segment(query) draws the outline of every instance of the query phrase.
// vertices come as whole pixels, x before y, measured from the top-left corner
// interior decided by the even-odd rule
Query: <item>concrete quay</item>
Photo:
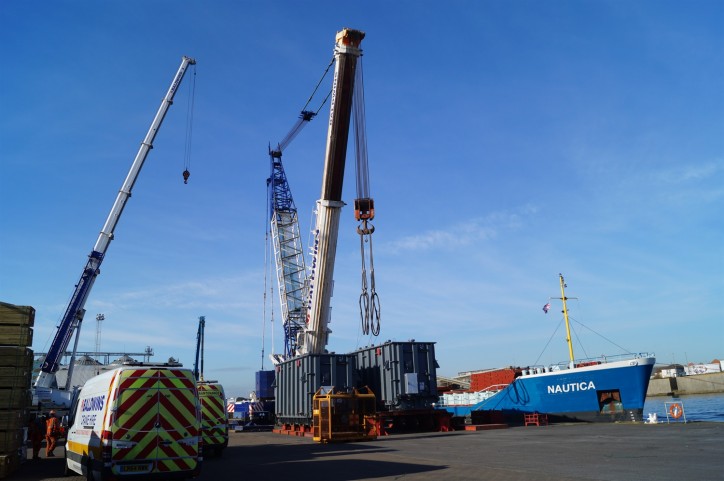
[[[647,391],[647,397],[656,396],[679,395],[724,393],[724,372],[675,377],[673,378],[651,379]]]
[[[363,480],[514,480],[688,480],[720,480],[724,471],[724,423],[651,424],[640,423],[594,424],[563,424],[538,427],[534,426],[492,430],[392,435],[368,442],[321,445],[307,438],[268,433],[231,433],[229,446],[221,458],[206,458],[198,481],[230,479],[276,480],[285,479],[326,481]],[[62,477],[63,449],[62,445],[55,451],[59,457],[26,462],[8,480],[77,481],[86,479],[80,476]]]

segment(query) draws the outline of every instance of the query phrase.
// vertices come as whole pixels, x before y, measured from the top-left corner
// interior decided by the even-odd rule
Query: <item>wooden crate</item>
[[[30,389],[32,373],[28,368],[18,368],[0,367],[0,389]]]
[[[32,345],[33,329],[27,325],[16,325],[0,324],[0,345],[11,346],[16,346],[27,347]]]
[[[0,410],[17,410],[29,408],[32,402],[32,393],[30,389],[26,388],[0,388]]]
[[[17,452],[3,455],[0,455],[0,479],[4,479],[17,470],[19,466],[20,462]]]
[[[23,443],[25,434],[23,429],[15,429],[11,430],[0,430],[0,454],[6,455],[16,453]]]
[[[34,357],[33,356],[33,351],[27,347],[21,346],[0,346],[0,367],[19,367],[21,366],[26,367],[32,370]]]
[[[3,302],[0,302],[0,325],[23,325],[31,328],[34,324],[35,314],[35,308],[28,306],[19,306]]]
[[[10,431],[18,429],[22,429],[26,425],[28,417],[28,409],[14,409],[12,410],[0,410],[0,431]]]

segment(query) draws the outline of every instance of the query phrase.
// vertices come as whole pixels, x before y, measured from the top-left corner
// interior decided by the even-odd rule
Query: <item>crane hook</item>
[[[186,184],[188,183],[188,179],[190,175],[190,173],[188,170],[184,170],[183,175],[182,173],[184,180],[184,184]]]

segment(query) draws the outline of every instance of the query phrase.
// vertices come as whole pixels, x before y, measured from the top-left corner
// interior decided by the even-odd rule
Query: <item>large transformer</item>
[[[393,411],[431,408],[438,399],[436,370],[438,366],[436,361],[433,342],[387,342],[381,345],[363,348],[350,354],[354,360],[358,386],[367,386],[376,394],[378,411]]]
[[[275,365],[276,375],[275,383],[276,413],[277,424],[311,426],[313,413],[313,395],[323,386],[333,386],[339,389],[344,389],[355,386],[354,357],[346,354],[309,354],[300,356]]]
[[[377,346],[366,347],[349,354],[311,354],[300,356],[278,364],[276,368],[275,390],[277,423],[284,425],[311,426],[313,414],[313,396],[321,386],[330,386],[342,391],[367,387],[376,395],[378,412],[399,412],[432,408],[432,404],[437,401],[437,382],[434,343],[409,341],[405,342],[390,342]]]

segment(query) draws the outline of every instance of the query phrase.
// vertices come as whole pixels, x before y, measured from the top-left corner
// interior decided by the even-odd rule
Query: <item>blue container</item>
[[[263,370],[256,372],[255,381],[255,387],[257,398],[264,400],[274,399],[274,387],[273,387],[275,376],[275,370]]]

